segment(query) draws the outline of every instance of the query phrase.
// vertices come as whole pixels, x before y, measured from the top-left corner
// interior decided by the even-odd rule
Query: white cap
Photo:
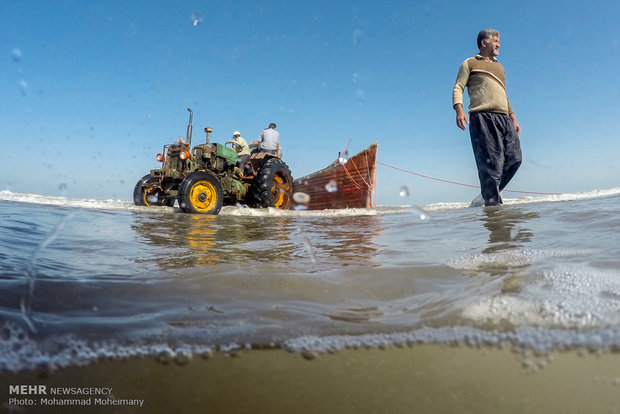
[[[237,136],[237,135],[241,136],[241,133],[238,131],[234,131],[233,136]]]

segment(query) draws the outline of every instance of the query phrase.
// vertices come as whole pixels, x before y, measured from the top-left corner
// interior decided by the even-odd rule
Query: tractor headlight
[[[181,151],[180,155],[181,160],[185,160],[189,158],[190,158],[190,153],[187,151]]]
[[[156,160],[160,162],[163,162],[164,160],[164,154],[160,153],[159,152],[156,156]]]

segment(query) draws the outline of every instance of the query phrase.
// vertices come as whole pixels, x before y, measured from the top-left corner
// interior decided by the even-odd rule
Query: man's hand
[[[521,133],[521,129],[516,119],[516,117],[513,112],[513,114],[510,115],[512,121],[514,125],[516,131],[519,137]]]
[[[466,128],[466,124],[468,125],[469,123],[466,115],[464,111],[463,112],[463,108],[462,104],[455,104],[454,108],[456,112],[456,123],[459,128],[463,130],[467,129]]]

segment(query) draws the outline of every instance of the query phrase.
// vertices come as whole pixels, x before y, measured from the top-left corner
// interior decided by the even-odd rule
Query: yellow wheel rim
[[[215,187],[209,181],[198,181],[191,188],[189,196],[189,201],[195,210],[202,212],[207,212],[215,206],[217,202],[217,193]]]
[[[151,187],[144,190],[143,195],[144,205],[147,206],[157,205],[158,203],[158,198],[157,193],[159,189],[156,187]],[[153,197],[155,197],[155,202],[151,202],[153,201]]]
[[[276,175],[273,180],[272,193],[272,198],[274,202],[274,206],[278,208],[284,207],[288,207],[288,195],[290,191],[290,187],[280,175]]]

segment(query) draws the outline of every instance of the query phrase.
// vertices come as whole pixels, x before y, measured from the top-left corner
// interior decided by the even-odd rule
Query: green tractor
[[[190,114],[187,129],[186,141],[180,138],[172,144],[164,146],[162,153],[157,154],[156,159],[163,164],[160,169],[154,169],[138,181],[133,192],[134,203],[139,206],[173,206],[176,199],[182,212],[200,214],[218,214],[223,205],[233,205],[240,203],[259,208],[273,207],[281,209],[289,209],[291,204],[293,181],[289,168],[278,155],[262,152],[254,152],[247,163],[241,166],[237,165],[238,154],[234,149],[218,143],[210,143],[211,128],[205,128],[206,136],[206,143],[191,147],[193,111],[188,108]]]

